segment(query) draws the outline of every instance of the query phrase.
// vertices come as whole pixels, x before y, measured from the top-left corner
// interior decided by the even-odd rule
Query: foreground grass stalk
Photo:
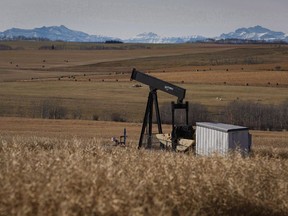
[[[288,162],[287,158],[257,154],[249,158],[244,158],[237,154],[226,157],[217,156],[207,157],[197,157],[192,155],[178,154],[171,152],[138,150],[131,144],[124,148],[114,147],[102,140],[93,139],[89,140],[74,139],[68,140],[46,138],[0,137],[0,215],[283,215],[288,214]]]

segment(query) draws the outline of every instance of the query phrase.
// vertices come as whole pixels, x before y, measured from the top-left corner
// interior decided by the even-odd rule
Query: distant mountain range
[[[115,41],[119,41],[127,43],[176,43],[199,42],[211,41],[232,40],[246,40],[272,42],[276,42],[281,41],[288,42],[288,35],[282,32],[278,32],[269,30],[258,25],[258,26],[247,28],[240,28],[232,32],[228,33],[224,33],[217,37],[212,38],[208,38],[203,36],[198,35],[181,37],[163,37],[151,32],[147,33],[138,34],[137,36],[127,39],[122,39],[113,37],[98,35],[90,35],[86,33],[79,31],[74,31],[62,25],[61,26],[41,27],[42,28],[26,29],[12,28],[0,33],[0,40],[16,40],[21,39],[61,41],[74,42],[98,42]]]
[[[148,33],[143,33],[139,34],[135,37],[129,39],[123,40],[124,42],[129,43],[182,43],[191,42],[204,41],[206,38],[202,36],[196,35],[192,36],[180,37],[162,37],[154,33],[150,32]]]
[[[12,28],[0,33],[0,40],[7,40],[11,39],[11,40],[23,37],[25,38],[38,39],[47,39],[53,41],[57,41],[78,42],[104,42],[108,40],[120,40],[122,39],[105,36],[97,35],[90,35],[86,33],[79,31],[75,31],[68,28],[63,25],[59,26],[56,26],[36,28],[29,30],[16,28]]]
[[[258,26],[247,28],[240,28],[234,31],[227,34],[221,34],[220,37],[216,37],[215,39],[238,39],[243,40],[270,41],[284,41],[288,42],[288,35],[282,32],[278,32],[272,31],[268,29],[258,25]]]

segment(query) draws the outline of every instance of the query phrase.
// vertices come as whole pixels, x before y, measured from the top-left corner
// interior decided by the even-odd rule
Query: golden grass
[[[288,193],[287,189],[288,169],[288,163],[287,158],[254,156],[250,158],[243,158],[237,154],[226,157],[215,156],[211,157],[198,157],[170,152],[137,150],[134,142],[129,142],[127,148],[115,147],[100,139],[82,139],[78,138],[70,139],[12,136],[0,136],[0,215],[286,215],[288,211]]]

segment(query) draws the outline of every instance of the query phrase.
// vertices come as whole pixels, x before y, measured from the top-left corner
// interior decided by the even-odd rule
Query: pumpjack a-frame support
[[[146,129],[147,130],[148,129],[148,133],[147,148],[151,148],[152,144],[152,134],[153,114],[153,104],[154,102],[156,117],[156,119],[158,127],[158,133],[162,134],[162,129],[161,120],[158,102],[157,93],[157,89],[153,88],[150,88],[150,92],[149,92],[147,104],[142,126],[141,134],[140,136],[138,148],[141,148],[143,143],[143,137]]]

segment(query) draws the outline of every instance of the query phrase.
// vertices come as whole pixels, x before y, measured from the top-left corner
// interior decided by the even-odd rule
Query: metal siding
[[[223,154],[227,153],[229,145],[228,144],[228,135],[226,132],[214,130],[210,128],[200,127],[202,126],[197,126],[196,131],[196,154],[201,155],[209,155],[214,153]]]
[[[206,152],[205,146],[206,148],[205,144],[206,142],[204,134],[205,129],[204,128],[199,126],[200,127],[196,127],[196,154],[203,155],[204,155],[205,150]]]
[[[230,150],[234,150],[238,147],[242,152],[246,153],[249,152],[250,147],[251,143],[251,139],[248,130],[231,131],[227,132],[216,130],[211,128],[208,128],[202,125],[197,125],[196,128],[196,154],[199,155],[210,155],[214,153],[226,155],[229,151]]]

